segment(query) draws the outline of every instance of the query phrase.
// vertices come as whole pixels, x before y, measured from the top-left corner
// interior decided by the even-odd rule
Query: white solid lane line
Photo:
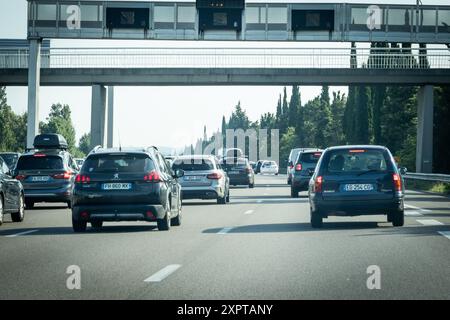
[[[405,212],[405,216],[422,216],[422,215],[419,211],[413,210],[408,210],[406,211]]]
[[[425,209],[411,205],[404,204],[406,205],[403,205],[407,208],[418,210],[422,212],[432,212],[431,210],[427,209]]]
[[[255,211],[253,210],[247,210],[244,214],[248,215],[253,213]]]
[[[175,264],[171,265],[169,265],[157,272],[151,276],[144,280],[144,282],[159,282],[163,280],[169,276],[171,274],[181,267],[181,265]]]
[[[30,230],[22,232],[17,233],[15,234],[7,235],[4,237],[10,237],[8,238],[15,237],[28,234],[33,233],[39,231],[36,229],[34,230]]]
[[[448,239],[450,240],[450,231],[438,231],[438,233],[442,235]]]
[[[216,234],[226,234],[234,228],[232,227],[226,227],[222,229]]]
[[[430,226],[441,225],[445,225],[439,221],[432,219],[417,219],[416,221],[424,225]]]

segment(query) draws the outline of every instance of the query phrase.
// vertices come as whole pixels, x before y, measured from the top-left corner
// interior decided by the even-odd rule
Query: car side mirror
[[[180,169],[178,169],[177,171],[176,169],[175,176],[176,178],[180,178],[184,176],[185,172],[184,174],[184,170]]]
[[[405,167],[401,167],[399,168],[400,174],[405,175],[407,172],[407,168]]]

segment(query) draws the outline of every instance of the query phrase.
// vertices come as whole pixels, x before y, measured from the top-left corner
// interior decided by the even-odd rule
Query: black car
[[[222,159],[220,163],[222,167],[226,172],[229,178],[229,184],[234,186],[239,185],[247,185],[251,188],[254,188],[254,179],[255,179],[253,170],[249,163],[248,159],[244,158],[227,157]]]
[[[292,163],[295,164],[293,170],[291,174],[291,197],[297,198],[299,196],[299,192],[308,190],[309,181],[314,171],[318,161],[322,154],[323,150],[317,149],[309,149],[300,151],[299,150],[296,160]]]
[[[328,148],[324,152],[309,183],[309,197],[312,228],[321,227],[324,219],[332,215],[345,216],[383,214],[387,215],[387,220],[395,226],[402,226],[404,222],[404,185],[402,177],[389,150],[385,147],[368,145],[360,146],[341,146]]]
[[[15,169],[19,156],[20,158],[20,153],[14,152],[1,152],[0,155],[11,171],[12,171]]]
[[[12,222],[19,222],[23,221],[24,217],[24,194],[22,186],[20,182],[12,177],[9,167],[6,164],[0,156],[0,226],[3,222],[4,214],[11,214]]]
[[[36,202],[64,202],[71,206],[71,192],[75,177],[79,170],[78,166],[71,155],[67,150],[67,143],[62,136],[55,134],[44,134],[36,136],[34,144],[36,148],[20,156],[14,171],[15,177],[22,182],[25,194],[25,203],[27,208],[33,208]]]
[[[159,230],[169,230],[171,225],[177,226],[181,224],[181,213],[182,209],[180,194],[181,187],[178,183],[178,178],[183,176],[184,172],[179,169],[175,174],[156,148],[152,147],[147,149],[105,149],[99,148],[92,151],[86,159],[81,169],[80,174],[76,176],[72,199],[72,223],[74,232],[84,232],[89,221],[94,228],[101,228],[104,221],[156,221]]]

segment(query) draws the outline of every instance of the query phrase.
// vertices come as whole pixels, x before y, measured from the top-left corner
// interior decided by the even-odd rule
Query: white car
[[[273,174],[278,175],[279,169],[279,168],[276,162],[274,161],[264,161],[261,166],[260,171],[261,174]]]

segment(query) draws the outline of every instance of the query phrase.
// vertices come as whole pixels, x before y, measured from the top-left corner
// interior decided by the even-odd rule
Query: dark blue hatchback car
[[[323,219],[333,215],[340,216],[375,215],[380,214],[387,214],[387,220],[395,226],[402,226],[404,222],[404,182],[390,152],[385,146],[361,145],[359,146],[339,146],[326,149],[320,159],[309,184],[309,197],[312,227],[317,228],[322,226]]]

